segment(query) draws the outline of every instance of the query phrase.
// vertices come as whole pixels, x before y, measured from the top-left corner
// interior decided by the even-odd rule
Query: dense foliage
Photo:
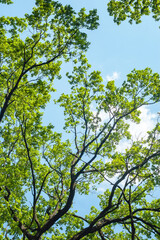
[[[158,0],[150,0],[152,1],[146,0],[121,0],[115,1],[117,0],[110,0],[108,4],[108,11],[110,14],[110,15],[114,16],[114,21],[119,24],[123,21],[129,18],[129,22],[132,23],[135,21],[136,23],[140,23],[141,21],[142,16],[148,15],[152,14],[152,17],[157,21],[159,21],[160,19],[160,1]]]
[[[125,139],[131,142],[131,135],[129,129],[130,121],[140,123],[140,110],[142,106],[151,106],[160,102],[160,77],[158,73],[153,73],[151,69],[133,70],[119,88],[112,80],[105,85],[99,71],[92,71],[84,53],[89,46],[85,29],[92,30],[98,28],[98,17],[95,9],[88,13],[82,8],[77,14],[70,5],[64,6],[58,2],[50,0],[35,0],[35,6],[31,14],[26,14],[24,18],[12,17],[0,17],[0,121],[0,137],[1,141],[0,150],[0,239],[27,239],[31,240],[50,239],[59,240],[96,239],[160,239],[160,198],[152,200],[149,196],[160,183],[160,128],[158,119],[154,129],[148,133],[146,138],[135,141],[123,152],[118,152],[117,147]],[[53,119],[47,127],[42,123],[44,111],[54,89],[54,81],[60,77],[61,64],[65,61],[73,61],[73,72],[67,74],[70,90],[68,94],[63,94],[53,103],[64,109],[65,123],[63,133],[54,132]],[[154,1],[130,1],[127,6],[127,1],[111,1],[108,5],[109,13],[114,14],[117,24],[128,17],[138,22],[143,10],[145,14],[149,14],[149,7],[153,12],[157,21],[158,19],[159,4]],[[101,182],[106,182],[106,189],[103,194],[97,195],[99,206],[93,206],[88,215],[82,216],[75,209],[73,200],[78,194],[87,195],[98,187]],[[10,4],[9,0],[1,0],[0,2]],[[136,5],[141,6],[141,11],[137,10]],[[106,116],[105,121],[101,118],[102,114]],[[131,12],[129,5],[135,6]],[[119,225],[118,231],[113,230]]]

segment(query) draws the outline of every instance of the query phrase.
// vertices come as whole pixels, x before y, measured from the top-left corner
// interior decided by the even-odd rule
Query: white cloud
[[[100,119],[101,117],[101,122],[102,124],[108,120],[109,120],[109,114],[107,113],[103,110],[102,110],[99,115]]]
[[[109,178],[106,176],[104,177],[110,181],[108,181],[104,179],[104,181],[97,186],[97,191],[101,194],[103,194],[107,189],[111,190],[113,186],[117,181],[119,177],[119,174],[115,174],[113,177]],[[126,182],[126,177],[124,180],[119,183],[119,186],[123,188]]]
[[[157,114],[152,113],[148,107],[146,106],[142,106],[142,107],[138,109],[141,111],[140,118],[141,120],[139,124],[133,123],[135,122],[128,121],[126,122],[130,124],[129,130],[132,136],[131,139],[131,141],[127,140],[122,140],[117,147],[117,151],[123,153],[121,152],[125,152],[125,150],[130,148],[132,144],[133,141],[141,140],[142,139],[146,139],[147,137],[147,132],[153,129],[156,123],[157,118]]]
[[[113,74],[111,75],[107,75],[106,77],[107,81],[116,80],[118,80],[120,76],[121,75],[117,72],[113,72]]]
[[[144,139],[146,139],[147,135],[147,132],[153,129],[157,121],[157,114],[152,113],[148,107],[146,106],[142,106],[139,110],[141,111],[140,118],[141,120],[139,124],[134,123],[130,121],[127,122],[130,124],[129,130],[132,136],[132,140],[131,141],[123,139],[117,147],[116,151],[123,153],[121,152],[125,152],[125,150],[131,147],[133,141],[139,140],[143,138]],[[97,189],[99,193],[103,193],[106,189],[111,189],[111,185],[107,181],[103,180],[105,181],[100,184],[99,183],[98,189]],[[117,181],[119,175],[117,173],[115,176],[109,179],[113,184]],[[104,123],[107,119],[107,114],[102,113],[101,119],[102,119]],[[125,179],[119,184],[122,188],[124,186],[126,179]],[[138,183],[139,185],[138,179],[135,183],[135,187]]]
[[[158,115],[154,113],[153,114],[147,106],[143,106],[138,109],[141,111],[140,118],[141,120],[139,124],[136,124],[130,120],[126,122],[130,125],[129,130],[132,136],[130,140],[122,139],[124,140],[120,141],[119,145],[117,145],[117,151],[120,152],[125,152],[126,149],[130,148],[133,141],[135,141],[148,138],[147,137],[147,132],[153,129],[157,121],[157,119]],[[101,117],[101,123],[99,124],[103,124],[106,122],[110,119],[110,117],[109,113],[106,113],[102,110],[99,115],[100,119]],[[94,115],[96,116],[96,111],[92,105]],[[99,129],[98,127],[97,130]]]
[[[129,130],[132,136],[132,140],[139,140],[143,138],[144,140],[147,136],[147,132],[153,129],[156,123],[158,115],[154,113],[153,114],[147,106],[143,106],[138,109],[141,111],[140,118],[141,120],[139,124],[133,122],[129,120],[129,121],[126,122],[130,125]],[[99,116],[101,119],[101,124],[102,124],[110,119],[110,115],[104,111],[102,110],[99,115]],[[96,116],[96,110],[93,110],[94,115]]]
[[[145,107],[147,106],[142,106],[139,110],[141,111],[140,118],[141,120],[139,124],[134,123],[132,122],[128,122],[130,123],[130,127],[129,130],[132,136],[133,140],[141,139],[142,138],[146,138],[147,136],[147,132],[153,129],[156,123],[157,118],[157,114],[152,113],[149,108]]]

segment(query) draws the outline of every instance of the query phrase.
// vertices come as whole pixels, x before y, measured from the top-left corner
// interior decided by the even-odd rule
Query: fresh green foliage
[[[10,0],[0,0],[0,3],[7,4],[11,4],[14,3]]]
[[[128,18],[130,23],[132,23],[134,20],[136,23],[140,23],[141,21],[141,17],[144,15],[148,15],[152,13],[153,18],[157,21],[159,21],[160,19],[160,1],[158,0],[117,0],[110,0],[108,4],[108,11],[112,17],[113,16],[114,16],[114,20],[117,24],[121,24],[120,23]]]
[[[153,130],[149,132],[146,138],[135,141],[123,152],[117,152],[117,146],[125,140],[132,141],[128,126],[132,122],[140,123],[140,111],[142,106],[151,106],[160,102],[160,76],[148,68],[141,70],[133,70],[119,88],[112,80],[105,85],[99,71],[92,71],[90,66],[84,54],[89,45],[86,34],[82,29],[95,30],[98,26],[98,17],[95,9],[87,13],[83,8],[77,13],[69,6],[63,6],[58,2],[50,0],[37,0],[31,14],[26,14],[24,18],[12,17],[0,17],[0,24],[0,130],[0,166],[0,239],[17,239],[42,240],[46,239],[63,240],[77,240],[82,238],[86,240],[109,239],[160,239],[160,198],[152,200],[149,196],[160,183],[160,139],[160,128],[158,120]],[[45,107],[54,91],[54,81],[59,77],[62,61],[73,61],[73,73],[67,73],[71,93],[61,95],[53,103],[64,109],[65,124],[63,133],[59,133],[54,130],[54,118],[48,126],[44,126],[42,121]],[[103,194],[98,194],[99,206],[92,206],[89,214],[82,216],[74,206],[74,200],[77,195],[90,195],[100,183],[105,183],[106,188]],[[116,226],[121,226],[119,232],[115,231]],[[1,3],[10,3],[10,1],[1,1]],[[105,121],[100,117],[105,114]]]

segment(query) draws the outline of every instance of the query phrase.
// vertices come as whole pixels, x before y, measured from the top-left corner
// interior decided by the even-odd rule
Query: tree
[[[129,22],[132,23],[133,23],[134,20],[136,23],[140,23],[141,21],[142,16],[149,15],[152,13],[152,17],[157,21],[159,21],[160,19],[160,4],[159,0],[150,0],[152,1],[144,0],[129,0],[125,1],[121,0],[116,1],[114,0],[110,0],[108,4],[108,11],[112,17],[113,16],[114,16],[114,20],[117,24],[121,24],[120,23],[128,18],[129,18]]]
[[[0,57],[1,61],[0,78],[1,109],[0,116],[1,125],[0,132],[1,136],[0,157],[1,168],[0,175],[0,197],[1,215],[0,222],[2,239],[27,239],[31,240],[50,239],[68,239],[73,240],[82,239],[138,239],[153,238],[160,239],[160,199],[151,200],[149,196],[156,187],[160,185],[159,163],[160,157],[160,143],[159,138],[160,128],[158,120],[153,130],[149,132],[146,138],[131,142],[131,146],[122,153],[117,151],[117,145],[122,143],[122,139],[131,139],[129,128],[129,122],[140,122],[140,110],[142,106],[153,105],[160,102],[160,76],[148,68],[144,70],[133,70],[119,88],[110,80],[105,86],[99,71],[92,71],[84,54],[88,47],[87,35],[81,30],[85,29],[94,30],[98,25],[98,17],[95,9],[86,14],[85,9],[81,9],[79,13],[75,13],[71,6],[63,6],[59,3],[51,0],[37,0],[36,5],[31,14],[26,14],[25,18],[9,17],[0,17]],[[73,74],[67,73],[68,80],[70,85],[70,93],[62,95],[54,102],[64,109],[65,120],[64,133],[56,133],[52,124],[45,126],[42,121],[43,113],[53,91],[53,82],[56,78],[60,78],[60,70],[62,61],[70,61],[74,62]],[[99,207],[93,206],[87,216],[79,215],[74,207],[74,199],[77,194],[88,195],[91,190],[95,190],[98,184],[106,182],[106,189],[104,193],[97,196],[99,200]],[[121,227],[118,233],[114,232],[114,227],[120,225]],[[101,118],[102,113],[107,115],[105,122]],[[62,136],[67,132],[67,140]],[[10,1],[1,1],[1,3],[10,3]]]

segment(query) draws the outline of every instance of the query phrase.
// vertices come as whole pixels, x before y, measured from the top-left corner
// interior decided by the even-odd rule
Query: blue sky
[[[100,25],[98,29],[94,31],[88,31],[88,38],[91,44],[87,53],[88,60],[94,70],[100,70],[105,81],[106,81],[114,76],[117,76],[116,80],[117,84],[119,84],[126,79],[126,75],[136,68],[137,70],[142,69],[149,67],[155,72],[160,72],[160,50],[159,46],[160,38],[160,34],[159,23],[154,21],[154,19],[150,16],[142,17],[142,24],[129,24],[127,20],[119,26],[113,22],[113,17],[109,16],[107,9],[107,2],[104,0],[97,1],[87,0],[79,0],[75,1],[71,0],[61,0],[62,3],[70,4],[75,10],[79,10],[80,8],[84,7],[88,10],[95,8],[97,8],[98,14],[100,18]],[[72,65],[66,65],[66,67],[64,66],[63,72],[68,71],[68,66],[72,68]],[[64,77],[63,82],[63,91],[65,87],[67,90],[67,85]],[[61,87],[61,82],[56,82],[56,87]],[[151,111],[159,111],[156,106]],[[151,118],[149,111],[147,116],[146,114],[145,117]],[[50,107],[47,107],[46,113],[50,111]],[[61,124],[58,121],[57,124]]]
[[[160,72],[160,49],[159,45],[160,41],[160,34],[159,23],[154,21],[154,20],[151,16],[143,17],[141,24],[135,24],[130,25],[127,21],[118,26],[113,21],[113,17],[109,16],[107,9],[107,1],[103,0],[98,1],[96,0],[60,0],[61,3],[66,4],[70,4],[77,12],[80,8],[85,7],[87,11],[96,7],[100,18],[100,25],[98,29],[94,31],[87,31],[88,38],[91,44],[87,53],[88,60],[91,65],[93,70],[100,70],[105,82],[115,76],[116,83],[120,83],[126,79],[126,75],[135,68],[138,69],[143,69],[147,67],[152,68],[154,72]],[[14,4],[10,5],[5,5],[1,4],[0,15],[11,16],[16,16],[23,17],[26,12],[31,12],[34,2],[33,0],[14,0]],[[62,111],[60,111],[58,107],[53,106],[52,100],[45,111],[44,123],[48,123],[55,119],[54,123],[57,124],[57,130],[61,131],[62,127],[62,122],[63,116]],[[64,64],[62,70],[63,79],[55,81],[55,87],[59,89],[56,94],[57,97],[60,92],[69,90],[65,75],[68,70],[72,71],[72,63],[68,64]],[[145,124],[145,118],[147,117],[153,121],[154,115],[153,117],[149,111],[146,115],[146,109],[143,115]],[[160,109],[153,109],[157,112]],[[56,120],[55,117],[55,111],[56,113]]]
[[[147,67],[151,67],[154,71],[158,71],[160,66],[159,61],[160,51],[159,46],[160,36],[159,23],[157,23],[150,17],[144,17],[142,23],[138,25],[136,24],[131,25],[127,22],[123,22],[119,27],[113,21],[113,17],[109,16],[108,12],[106,11],[107,7],[107,1],[102,0],[98,1],[84,0],[72,1],[74,0],[65,0],[61,2],[70,3],[75,9],[80,9],[80,7],[84,7],[87,9],[97,8],[100,19],[100,25],[98,30],[88,33],[89,40],[91,41],[91,45],[88,53],[88,57],[90,61],[94,68],[101,70],[103,75],[105,76],[112,73],[114,71],[120,72],[123,76],[128,73],[134,68],[141,69]]]
[[[110,17],[107,12],[107,2],[104,0],[61,0],[62,3],[71,5],[75,10],[79,10],[82,6],[89,10],[97,7],[100,18],[100,27],[95,31],[88,31],[88,38],[91,43],[90,47],[87,53],[88,60],[94,70],[100,70],[105,81],[112,76],[115,76],[116,80],[121,82],[126,79],[126,74],[130,73],[134,68],[141,69],[148,67],[152,68],[154,72],[160,72],[160,49],[159,45],[160,41],[160,31],[159,27],[160,23],[155,22],[152,17],[143,17],[141,24],[137,25],[136,24],[130,25],[127,21],[118,26],[113,21],[113,17]],[[31,11],[34,1],[32,0],[14,0],[15,4],[9,6],[5,5],[2,5],[0,11],[0,15],[18,16],[22,17],[24,13]],[[53,107],[53,101],[48,106],[45,113],[45,123],[51,122],[55,115],[56,110],[56,117],[55,124],[57,124],[57,129],[61,131],[63,113],[59,111],[57,107]],[[147,128],[148,126],[152,127],[156,117],[145,109],[143,112],[143,127]],[[60,87],[62,92],[67,89],[66,79],[62,77],[62,80],[55,82],[56,87]],[[72,67],[72,64],[65,64],[63,70],[63,76],[66,71]],[[85,201],[86,197],[82,197],[86,204],[84,209],[89,208],[90,202]],[[146,119],[151,119],[147,123],[146,127]],[[76,200],[77,206],[79,206],[79,201]],[[134,126],[135,131],[138,131],[136,127]],[[159,111],[159,109],[155,109],[155,111]],[[81,210],[83,212],[82,207]]]
[[[102,74],[104,77],[109,74],[111,75],[115,71],[121,74],[122,78],[134,68],[138,69],[142,69],[146,67],[151,67],[155,71],[159,71],[160,64],[159,60],[160,52],[159,44],[160,40],[160,34],[159,23],[154,21],[154,20],[151,16],[143,17],[143,23],[136,25],[137,24],[130,25],[127,21],[123,22],[119,27],[113,21],[113,17],[109,16],[107,10],[107,1],[103,0],[98,1],[94,0],[62,0],[59,2],[70,4],[74,9],[78,10],[82,7],[84,7],[88,10],[90,9],[97,8],[100,19],[100,25],[97,31],[88,31],[88,38],[91,43],[90,48],[87,55],[90,63],[92,64],[93,68],[102,71]],[[31,11],[32,7],[34,4],[34,0],[14,0],[14,5],[2,5],[1,3],[0,15],[16,15],[22,17],[25,12]]]

